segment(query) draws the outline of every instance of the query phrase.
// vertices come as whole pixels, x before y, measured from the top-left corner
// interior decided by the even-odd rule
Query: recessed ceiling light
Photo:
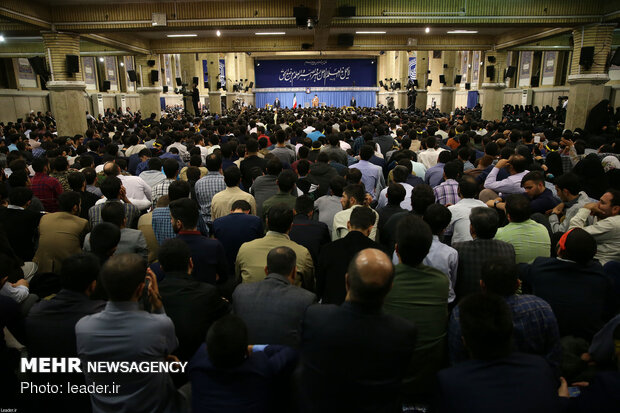
[[[356,34],[386,34],[386,31],[356,31]]]
[[[430,31],[430,27],[426,27],[425,29],[425,33],[429,33]]]
[[[476,34],[479,32],[475,30],[450,30],[452,31],[447,31],[448,34]]]
[[[104,58],[103,57],[99,57],[99,61],[102,62],[104,62]]]
[[[283,32],[256,32],[255,35],[284,35],[287,33]]]
[[[0,35],[0,42],[5,42],[5,37],[2,35]]]
[[[197,34],[168,34],[167,37],[171,38],[186,37],[197,37]]]
[[[124,65],[124,63],[122,62],[120,62],[120,66],[123,67]]]
[[[217,30],[216,33],[217,37],[220,37],[221,35],[221,34],[220,30]]]

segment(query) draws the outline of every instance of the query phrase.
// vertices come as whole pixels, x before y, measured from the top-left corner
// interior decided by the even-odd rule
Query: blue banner
[[[225,59],[219,59],[219,73],[220,71],[219,80],[222,84],[222,88],[226,88],[225,64]],[[204,82],[208,82],[208,64],[207,60],[202,60],[203,66]]]
[[[416,66],[417,62],[416,57],[409,57],[408,70],[408,77],[411,81],[416,80]]]
[[[259,60],[255,62],[255,69],[256,87],[260,88],[289,87],[336,87],[340,86],[357,87],[367,87],[376,85],[376,59],[318,59],[316,60]]]

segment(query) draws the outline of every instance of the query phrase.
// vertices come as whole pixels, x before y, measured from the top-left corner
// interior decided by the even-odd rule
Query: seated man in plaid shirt
[[[453,160],[446,163],[444,167],[444,181],[433,189],[437,203],[448,206],[449,205],[453,205],[460,201],[460,197],[458,191],[459,184],[457,181],[461,176],[463,172],[463,163],[457,160]]]

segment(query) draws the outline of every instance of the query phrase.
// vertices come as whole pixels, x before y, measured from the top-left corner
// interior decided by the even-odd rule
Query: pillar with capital
[[[141,85],[136,89],[140,96],[140,110],[144,119],[148,118],[153,112],[156,116],[156,119],[159,120],[161,116],[161,110],[160,97],[162,92],[161,81],[160,60],[158,55],[151,54],[149,55],[140,55],[135,58],[138,77]],[[157,72],[157,81],[153,81],[154,79],[152,75],[153,70]]]
[[[80,39],[78,34],[55,32],[47,32],[42,34],[46,52],[46,56],[52,79],[45,84],[49,91],[50,108],[57,122],[57,131],[59,136],[72,136],[78,134],[84,134],[87,128],[86,113],[87,108],[85,91],[86,87],[81,66],[81,59],[78,58],[80,71],[76,73],[68,73],[66,59],[67,54],[80,56]]]
[[[440,111],[444,113],[449,113],[453,111],[455,107],[455,97],[456,87],[454,84],[456,69],[459,65],[458,54],[456,51],[444,51],[442,55],[443,59],[443,74],[445,77],[445,84],[440,87],[441,96],[440,107]]]
[[[416,99],[415,107],[420,110],[424,111],[427,106],[427,85],[429,65],[429,51],[416,51],[416,79],[418,83],[418,87],[416,89],[417,94]]]
[[[580,28],[573,30],[574,47],[570,69],[570,74],[567,79],[569,86],[569,96],[567,108],[565,128],[570,129],[581,128],[585,126],[586,119],[591,109],[604,98],[604,84],[609,80],[608,69],[606,65],[612,41],[615,24],[600,24]],[[580,65],[582,50],[587,47],[594,47],[590,65]]]
[[[222,93],[217,89],[217,83],[219,79],[219,54],[215,53],[209,53],[206,55],[207,61],[207,66],[209,82],[209,112],[213,113],[222,114],[221,103],[221,97]]]
[[[487,120],[501,120],[502,116],[504,91],[506,84],[503,78],[504,71],[507,67],[507,52],[499,52],[495,51],[486,53],[486,64],[494,67],[492,77],[486,77],[486,71],[480,74],[484,79],[481,87],[483,96],[482,101],[482,119]]]

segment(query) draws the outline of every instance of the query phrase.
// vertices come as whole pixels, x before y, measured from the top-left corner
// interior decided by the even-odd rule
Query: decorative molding
[[[82,91],[86,89],[86,83],[83,81],[50,81],[46,83],[46,87],[51,91],[75,90]]]
[[[567,79],[567,83],[572,84],[586,83],[591,84],[603,84],[609,81],[610,79],[608,74],[577,74],[575,75],[569,75]]]
[[[140,94],[163,93],[163,88],[160,86],[154,86],[150,87],[138,87],[136,91]]]
[[[49,95],[49,91],[26,90],[10,89],[0,89],[0,96],[6,96],[29,97],[46,97]]]
[[[456,91],[457,89],[457,87],[453,87],[444,86],[440,87],[440,92],[449,92]]]
[[[505,89],[507,85],[503,82],[499,83],[482,83],[481,88],[484,89]]]
[[[310,87],[311,93],[315,92],[326,91],[373,91],[378,92],[382,89],[378,87]],[[306,89],[305,87],[293,87],[289,88],[253,88],[254,93],[267,92],[300,92],[305,93]]]

